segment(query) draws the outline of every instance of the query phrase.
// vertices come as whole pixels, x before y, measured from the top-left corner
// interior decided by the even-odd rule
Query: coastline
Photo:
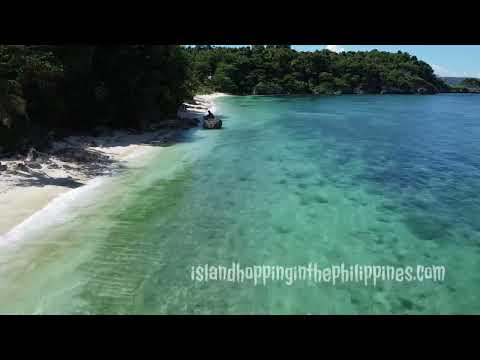
[[[125,131],[117,131],[104,136],[72,136],[52,144],[53,154],[36,153],[37,160],[15,157],[0,159],[3,169],[0,173],[0,213],[4,214],[0,219],[0,243],[24,223],[34,219],[36,213],[47,207],[55,206],[62,200],[73,201],[74,196],[67,196],[75,189],[85,190],[89,184],[98,183],[101,178],[114,175],[118,171],[133,166],[145,156],[153,154],[160,156],[163,147],[175,145],[174,137],[185,128],[166,127],[137,133],[133,133]],[[204,115],[209,108],[213,113],[215,109],[214,99],[227,94],[216,93],[207,95],[198,95],[194,97],[194,104],[184,103],[188,109],[178,116],[184,119],[198,118]],[[164,122],[168,124],[173,122],[178,124],[178,119]]]

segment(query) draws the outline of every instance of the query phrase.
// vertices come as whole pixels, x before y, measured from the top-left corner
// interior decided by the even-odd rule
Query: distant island
[[[456,93],[480,93],[480,79],[475,78],[459,77],[442,77],[442,79],[449,87],[449,92]]]

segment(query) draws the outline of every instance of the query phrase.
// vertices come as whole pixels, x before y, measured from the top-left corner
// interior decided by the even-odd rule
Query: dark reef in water
[[[330,201],[326,198],[320,195],[314,195],[312,198],[313,201],[319,204],[325,204],[329,202]]]
[[[282,234],[286,234],[291,232],[292,230],[289,228],[283,225],[275,225],[274,228],[277,233]]]
[[[440,218],[427,215],[421,215],[411,214],[406,216],[404,222],[408,229],[418,238],[422,240],[433,240],[437,241],[440,240],[446,236],[449,230],[450,226],[446,221]]]

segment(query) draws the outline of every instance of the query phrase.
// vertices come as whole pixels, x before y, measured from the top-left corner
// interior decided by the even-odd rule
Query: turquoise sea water
[[[149,314],[429,314],[480,313],[480,96],[443,94],[430,96],[250,97],[227,97],[218,99],[218,112],[225,122],[222,131],[199,130],[182,138],[180,143],[146,159],[137,166],[79,196],[67,210],[36,225],[36,230],[27,231],[12,245],[0,247],[0,313]],[[345,264],[406,266],[425,265],[445,265],[447,274],[444,282],[379,282],[376,287],[355,283],[336,284],[299,281],[289,286],[282,281],[256,287],[253,283],[199,282],[191,281],[191,265],[229,265],[238,261],[243,266],[262,264],[292,266],[316,263],[322,266]]]

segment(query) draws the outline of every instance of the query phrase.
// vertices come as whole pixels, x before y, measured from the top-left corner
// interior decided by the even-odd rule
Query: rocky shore
[[[213,100],[217,97],[225,94],[213,94],[202,96],[196,96],[192,102],[186,102],[182,113],[177,114],[177,118],[153,124],[147,131],[136,131],[130,130],[116,131],[105,129],[104,134],[100,136],[71,136],[52,143],[47,150],[39,151],[32,147],[26,155],[12,154],[0,158],[0,214],[0,236],[4,234],[42,208],[57,196],[70,190],[84,185],[92,179],[102,176],[109,176],[127,167],[141,155],[169,146],[174,145],[179,134],[185,130],[198,127],[207,110],[215,111]]]
[[[70,137],[52,144],[51,148],[43,153],[32,148],[26,156],[17,155],[0,159],[0,212],[5,215],[0,218],[0,235],[27,218],[57,196],[67,191],[84,185],[90,180],[97,177],[111,175],[127,166],[129,161],[133,158],[156,148],[172,145],[175,141],[176,129],[162,129],[135,134],[124,131],[118,131],[111,135],[98,137],[84,136]]]

